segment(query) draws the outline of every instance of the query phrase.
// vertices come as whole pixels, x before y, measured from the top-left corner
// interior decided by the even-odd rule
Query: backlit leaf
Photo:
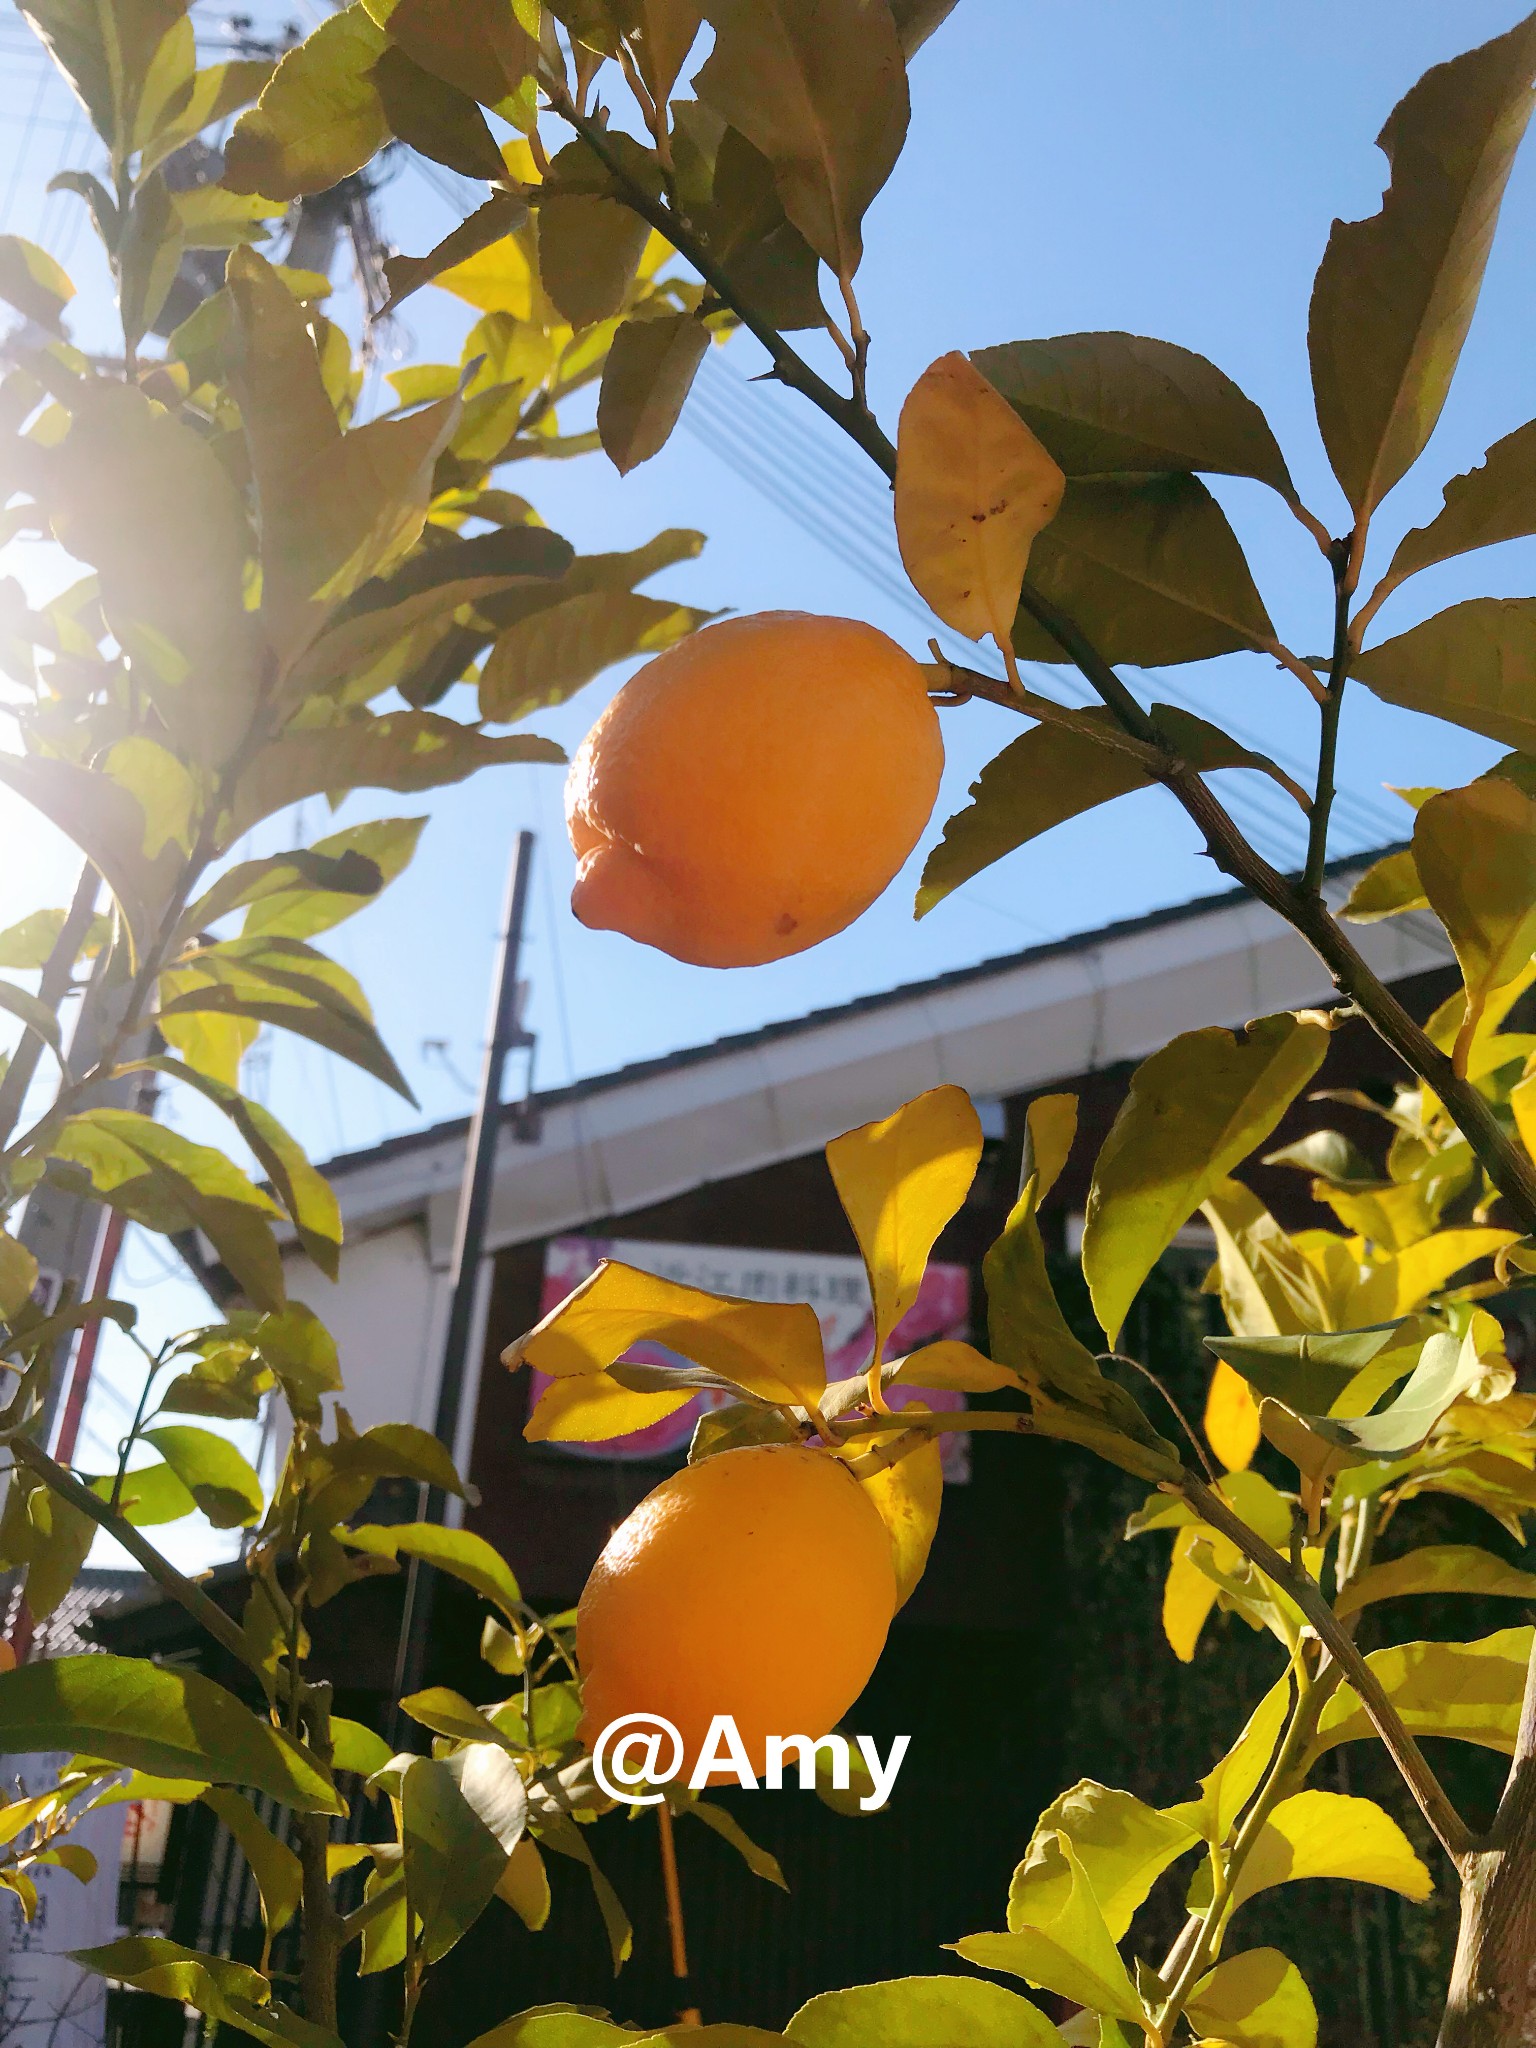
[[[1068,1093],[1053,1093],[1035,1097],[1026,1109],[1023,1154],[1020,1174],[1021,1184],[1034,1180],[1036,1208],[1047,1198],[1068,1161],[1078,1129],[1078,1097]]]
[[[772,162],[787,216],[837,276],[852,279],[862,255],[861,227],[865,212],[889,177],[905,139],[909,107],[902,51],[886,0],[706,0],[704,12],[716,31],[715,48],[694,81],[697,93]]]
[[[1360,222],[1335,222],[1314,284],[1309,325],[1309,347],[1318,420],[1335,473],[1357,514],[1367,515],[1416,460],[1438,421],[1478,297],[1505,184],[1529,117],[1536,58],[1536,16],[1492,41],[1429,70],[1393,110],[1377,141],[1392,166],[1392,180],[1379,212]]]
[[[603,448],[622,476],[661,450],[675,426],[709,344],[709,331],[691,313],[664,313],[655,317],[626,319],[617,330],[604,365],[597,417]]]
[[[1472,550],[1536,533],[1536,424],[1533,420],[1490,446],[1482,464],[1445,485],[1443,508],[1428,525],[1410,530],[1398,545],[1382,583],[1390,590],[1426,566]]]
[[[0,1677],[0,1737],[10,1755],[70,1748],[155,1775],[250,1786],[302,1812],[339,1813],[345,1810],[318,1761],[306,1749],[207,1678],[135,1658],[95,1653],[34,1662]]]
[[[402,142],[468,179],[501,180],[507,173],[501,154],[476,100],[423,67],[395,43],[383,52],[371,73],[391,132]]]
[[[1033,1985],[1139,2026],[1146,2024],[1145,2013],[1069,1837],[1059,1831],[1037,1837],[1035,1857],[1025,1882],[1023,1868],[1016,1872],[1009,1900],[1009,1932],[969,1935],[953,1945],[962,1958],[982,1968],[1020,1976]]]
[[[1527,964],[1536,948],[1536,802],[1511,781],[1496,775],[1431,797],[1418,810],[1414,831],[1414,859],[1430,904],[1445,926],[1456,953],[1466,990],[1466,1010],[1454,1052],[1461,1072],[1487,995],[1512,980]]]
[[[547,1872],[535,1840],[526,1834],[517,1844],[496,1887],[496,1895],[512,1908],[530,1931],[539,1932],[547,1922],[552,1902]]]
[[[1384,701],[1443,719],[1527,753],[1536,753],[1536,599],[1475,598],[1448,608],[1402,634],[1359,654],[1350,671]]]
[[[871,1364],[881,1364],[888,1338],[916,1300],[933,1244],[964,1201],[981,1158],[982,1136],[979,1119],[964,1089],[946,1084],[926,1092],[881,1121],[862,1126],[831,1141],[824,1149],[834,1182],[864,1259],[875,1312]]]
[[[575,594],[540,609],[505,629],[498,637],[482,669],[479,686],[481,715],[490,722],[515,722],[566,699],[616,661],[663,650],[703,623],[709,614],[632,591],[595,590]]]
[[[953,351],[934,362],[914,384],[901,410],[895,487],[895,521],[903,562],[915,587],[940,619],[973,640],[991,636],[1007,647],[1033,540],[1059,510],[1066,480],[1038,438],[962,353]]]
[[[190,1493],[212,1525],[220,1529],[249,1526],[259,1519],[265,1502],[259,1477],[232,1442],[209,1431],[185,1425],[164,1425],[142,1433]]]
[[[1107,661],[1148,665],[1185,662],[1236,650],[1273,647],[1275,634],[1237,539],[1217,502],[1199,480],[1187,473],[1069,480],[1059,513],[1034,544],[1029,583],[1079,622]],[[1024,659],[1060,661],[1063,651],[1044,629],[1022,611],[1012,633],[1015,652]]]
[[[495,1605],[510,1618],[516,1618],[522,1598],[514,1575],[498,1551],[482,1537],[463,1529],[449,1529],[433,1522],[384,1525],[366,1524],[342,1530],[341,1538],[349,1547],[380,1557],[417,1557],[458,1579]]]
[[[1233,1910],[1263,1890],[1308,1877],[1333,1877],[1383,1886],[1417,1902],[1429,1898],[1433,1888],[1431,1876],[1398,1824],[1372,1801],[1318,1790],[1305,1790],[1279,1802],[1258,1835],[1233,1885]]]
[[[766,1401],[813,1406],[826,1382],[820,1323],[806,1303],[773,1304],[714,1295],[654,1276],[614,1261],[606,1261],[530,1332],[502,1352],[503,1363],[514,1368],[524,1363],[556,1379],[602,1371],[638,1341],[662,1344]]]
[[[63,308],[74,296],[75,288],[63,270],[45,250],[20,236],[0,234],[0,299],[39,325],[59,332]]]
[[[538,49],[529,25],[537,26],[538,7],[524,0],[399,0],[366,0],[373,19],[388,26],[389,36],[419,64],[461,91],[515,118],[515,109],[504,104],[515,96],[533,67]]]
[[[204,1791],[203,1799],[237,1841],[256,1881],[265,1925],[269,1935],[277,1933],[291,1921],[300,1903],[303,1880],[299,1859],[292,1850],[272,1833],[243,1794],[226,1787]]]
[[[880,1514],[891,1540],[897,1587],[897,1609],[905,1604],[921,1579],[937,1528],[943,1499],[942,1450],[937,1436],[881,1470],[861,1480],[865,1496]],[[872,1442],[875,1448],[888,1439],[876,1437]]]
[[[1178,1817],[1158,1811],[1128,1793],[1083,1779],[1051,1803],[1039,1818],[1029,1850],[1014,1874],[1008,1924],[1014,1925],[1013,1894],[1021,1896],[1021,1910],[1027,1912],[1037,1862],[1052,1855],[1052,1838],[1058,1830],[1069,1839],[1113,1940],[1122,1941],[1158,1875],[1199,1841],[1198,1833]]]
[[[1059,2035],[1037,2006],[1005,1988],[983,1980],[954,1976],[910,1977],[822,1993],[800,2008],[785,2028],[784,2039],[800,2048],[868,2048],[873,2041],[885,2048],[986,2048],[1058,2048]]]
[[[1429,907],[1411,849],[1404,849],[1377,859],[1355,883],[1339,914],[1345,919],[1365,923]]]
[[[1326,1025],[1305,1016],[1280,1013],[1249,1025],[1242,1039],[1216,1026],[1183,1034],[1139,1066],[1098,1159],[1088,1199],[1083,1242],[1083,1265],[1097,1315],[1113,1346],[1139,1287],[1175,1234],[1238,1162],[1262,1142],[1319,1067],[1329,1040]]]
[[[1260,1948],[1226,1958],[1195,1985],[1185,2010],[1198,2032],[1236,2048],[1316,2048],[1319,2018],[1310,1993],[1297,1967],[1277,1949]]]
[[[1140,472],[1204,472],[1253,476],[1293,501],[1295,494],[1283,457],[1263,414],[1222,371],[1198,354],[1165,341],[1116,332],[1088,332],[1001,345],[977,351],[972,360],[1046,446],[1069,477]]]
[[[1472,1642],[1440,1641],[1415,1642],[1371,1652],[1366,1661],[1411,1733],[1438,1735],[1513,1754],[1531,1651],[1532,1631],[1528,1626],[1507,1629]],[[1373,1738],[1376,1729],[1347,1682],[1324,1707],[1315,1746],[1323,1751],[1341,1742]]]
[[[245,1964],[188,1949],[164,1937],[132,1934],[105,1945],[68,1952],[71,1960],[83,1968],[150,1993],[154,1993],[219,2019],[228,2017],[227,1998],[237,1996],[258,2005],[270,1997],[270,1985],[260,1972]]]
[[[695,1398],[696,1390],[691,1386],[674,1393],[628,1389],[601,1372],[556,1379],[543,1390],[524,1428],[525,1439],[532,1442],[601,1442],[628,1435],[665,1418]]]
[[[1375,1602],[1398,1597],[1456,1592],[1476,1595],[1536,1599],[1536,1576],[1485,1550],[1469,1545],[1425,1545],[1382,1563],[1372,1565],[1346,1586],[1334,1605],[1341,1618]]]
[[[529,218],[526,201],[516,195],[496,193],[423,257],[413,258],[398,255],[385,259],[385,273],[390,289],[390,309],[421,287],[439,278],[443,273],[503,241]]]
[[[1225,1361],[1218,1359],[1215,1365],[1204,1411],[1203,1424],[1208,1443],[1219,1462],[1229,1471],[1246,1469],[1251,1462],[1261,1438],[1258,1406],[1245,1381]]]
[[[362,5],[353,4],[322,21],[303,44],[283,56],[254,109],[241,116],[225,145],[224,183],[230,188],[285,201],[327,190],[368,162],[390,135],[372,70],[386,47],[386,39]]]

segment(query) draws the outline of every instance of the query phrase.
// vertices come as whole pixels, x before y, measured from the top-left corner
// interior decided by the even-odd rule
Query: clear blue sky
[[[1307,292],[1332,219],[1374,211],[1387,169],[1373,139],[1394,102],[1426,66],[1512,25],[1520,0],[1296,0],[1276,9],[1189,0],[1136,8],[1120,0],[963,0],[913,66],[913,125],[905,156],[869,219],[860,295],[873,340],[871,395],[889,427],[914,376],[944,350],[1102,326],[1166,337],[1207,353],[1268,410],[1304,496],[1330,524],[1343,516],[1312,421],[1304,341]],[[1066,828],[1008,860],[914,928],[909,911],[919,860],[854,929],[800,959],[728,974],[690,968],[571,921],[558,770],[511,769],[436,799],[418,864],[385,900],[336,935],[335,951],[365,982],[428,1119],[461,1112],[468,1098],[421,1044],[444,1038],[464,1074],[476,1069],[507,847],[519,825],[541,835],[528,956],[540,1080],[555,1083],[1202,893],[1216,881],[1178,812],[1157,792]],[[811,609],[868,618],[920,652],[927,630],[901,601],[878,477],[829,427],[783,394],[742,381],[760,366],[750,343],[734,342],[663,455],[622,482],[601,457],[516,476],[547,518],[583,549],[635,544],[663,525],[697,526],[709,536],[703,557],[652,586],[710,607]],[[1442,483],[1536,410],[1531,335],[1536,329],[1536,147],[1519,162],[1460,379],[1422,471],[1388,503],[1384,531],[1431,515]],[[43,196],[46,179],[65,164],[90,164],[88,138],[10,14],[0,25],[0,228],[36,235],[77,264],[87,247],[72,198]],[[1453,729],[1388,711],[1357,690],[1345,716],[1343,778],[1365,807],[1344,816],[1340,850],[1382,837],[1407,817],[1380,785],[1466,779],[1494,750]],[[279,1037],[263,1089],[317,1155],[368,1144],[419,1119],[376,1084]],[[1326,589],[1315,547],[1259,485],[1221,485],[1283,637],[1307,652],[1323,642]],[[1315,716],[1294,682],[1246,655],[1171,673],[1208,710],[1296,759],[1310,754]],[[1530,591],[1536,545],[1526,541],[1432,571],[1389,605],[1378,630],[1394,632],[1462,595]],[[443,172],[435,187],[409,167],[379,194],[387,234],[415,253],[473,203],[474,191]],[[950,769],[928,841],[1014,726],[1004,713],[973,706],[945,716]],[[66,885],[63,856],[7,805],[0,915],[20,915],[43,875],[55,900]],[[737,475],[742,450],[884,565],[873,581]],[[397,341],[408,355],[445,351],[464,323],[452,301],[430,291],[407,307]],[[614,674],[540,727],[573,746],[621,677]],[[96,274],[80,263],[84,333],[108,333]],[[315,0],[257,14],[313,20]],[[328,827],[315,804],[303,823],[312,837]]]

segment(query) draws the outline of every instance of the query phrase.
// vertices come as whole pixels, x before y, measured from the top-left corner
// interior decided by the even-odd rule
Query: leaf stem
[[[1179,1490],[1204,1521],[1227,1537],[1262,1573],[1288,1594],[1344,1673],[1427,1820],[1458,1871],[1477,1848],[1476,1839],[1456,1809],[1349,1632],[1308,1574],[1299,1572],[1194,1474],[1186,1474]]]
[[[29,1438],[18,1434],[11,1441],[13,1457],[38,1475],[54,1491],[116,1540],[173,1599],[232,1655],[245,1666],[250,1662],[242,1630],[196,1583],[184,1577],[131,1523],[119,1515]]]
[[[1320,899],[1327,860],[1327,837],[1336,784],[1338,735],[1351,651],[1348,589],[1346,585],[1347,560],[1343,543],[1331,553],[1335,583],[1333,646],[1329,674],[1321,709],[1317,771],[1306,858],[1299,890],[1314,899]]]

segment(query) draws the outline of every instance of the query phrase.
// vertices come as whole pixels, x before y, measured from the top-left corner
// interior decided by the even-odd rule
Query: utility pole
[[[518,1020],[519,965],[535,842],[533,833],[523,829],[518,834],[509,871],[487,1043],[477,1103],[469,1131],[451,1266],[451,1298],[438,1387],[434,1433],[452,1455],[458,1433],[465,1377],[503,1109],[502,1096],[507,1058],[512,1049],[530,1047],[534,1041]],[[433,1574],[413,1559],[408,1574],[396,1670],[395,1700],[419,1689],[423,1677],[433,1602]],[[440,1488],[422,1488],[422,1519],[441,1521],[446,1501]]]

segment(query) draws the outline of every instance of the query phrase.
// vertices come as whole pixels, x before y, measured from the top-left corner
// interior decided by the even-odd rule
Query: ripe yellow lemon
[[[662,1715],[679,1729],[690,1772],[715,1715],[732,1714],[755,1773],[762,1775],[768,1735],[822,1737],[849,1711],[875,1668],[895,1609],[896,1579],[887,1527],[847,1468],[831,1454],[794,1445],[731,1449],[691,1465],[664,1481],[617,1527],[591,1573],[578,1608],[577,1653],[585,1685],[581,1740],[592,1748],[609,1722],[630,1714]]]
[[[847,619],[778,612],[733,619],[706,628],[653,659],[620,689],[577,752],[566,786],[567,824],[578,863],[572,910],[589,927],[618,930],[692,964],[721,967],[757,964],[808,949],[847,926],[875,900],[909,856],[932,812],[944,760],[938,722],[922,667],[878,629]]]

